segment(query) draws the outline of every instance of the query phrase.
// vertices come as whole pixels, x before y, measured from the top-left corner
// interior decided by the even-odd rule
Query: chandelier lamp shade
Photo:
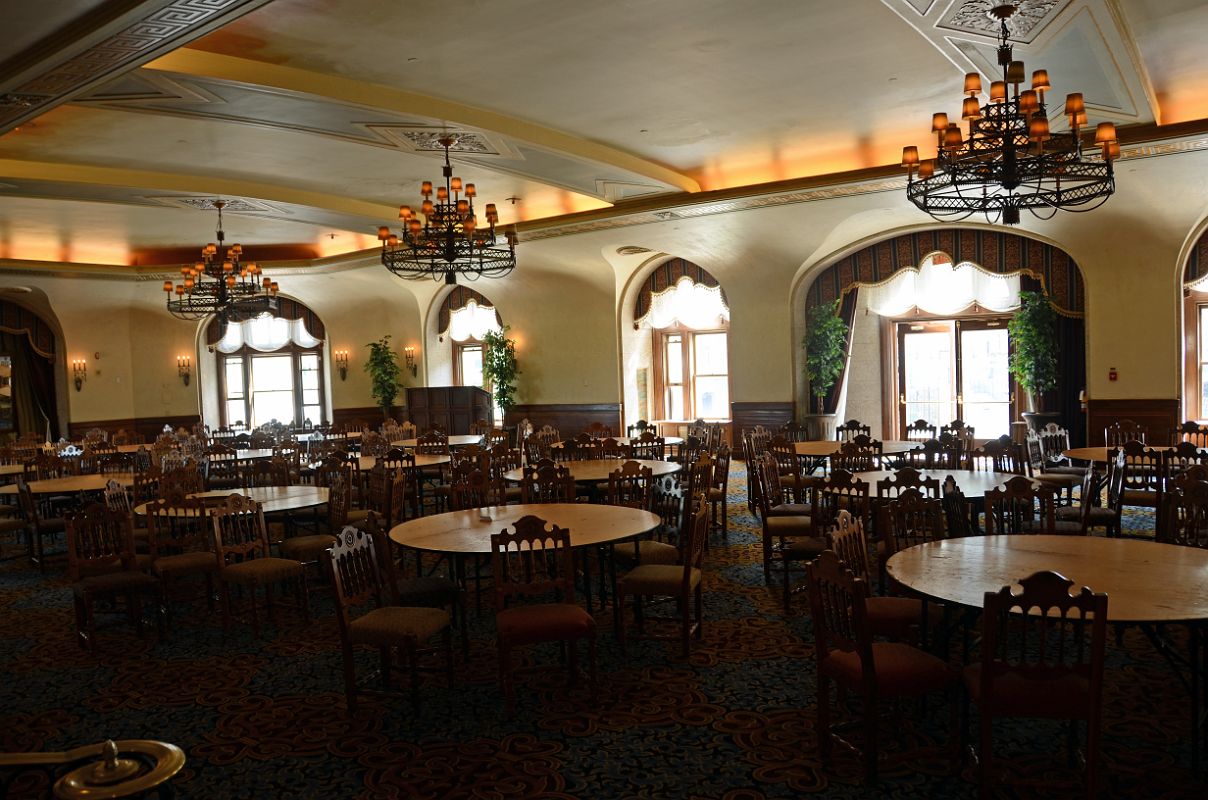
[[[1051,131],[1045,94],[1052,89],[1046,69],[1033,71],[1030,88],[1020,88],[1025,81],[1025,63],[1014,60],[1007,23],[1018,6],[1004,3],[987,12],[1000,23],[998,62],[1002,69],[1002,79],[990,82],[987,104],[980,103],[984,82],[977,71],[966,74],[960,119],[968,124],[965,131],[945,113],[933,114],[931,129],[936,138],[936,157],[921,160],[918,146],[903,147],[902,164],[908,171],[907,196],[912,203],[938,220],[961,220],[980,213],[990,222],[1019,224],[1024,208],[1042,220],[1050,218],[1059,210],[1086,211],[1098,207],[1115,191],[1113,162],[1120,154],[1114,123],[1102,121],[1095,130],[1093,147],[1083,145],[1088,122],[1082,93],[1068,93],[1063,108],[1069,131]]]
[[[457,144],[457,137],[447,136],[437,140],[444,149],[443,187],[424,180],[421,185],[422,203],[417,211],[406,205],[399,207],[400,234],[392,234],[386,225],[379,228],[378,237],[382,244],[381,258],[383,265],[398,276],[413,280],[429,278],[455,284],[459,275],[471,281],[485,276],[495,278],[506,276],[515,268],[516,233],[511,227],[497,231],[498,213],[494,203],[484,205],[485,225],[480,223],[474,209],[475,185],[453,176],[448,151]]]
[[[163,285],[168,313],[178,318],[192,321],[216,314],[225,322],[244,320],[270,310],[275,304],[279,288],[277,282],[263,275],[261,267],[254,262],[242,262],[243,251],[241,244],[232,244],[223,251],[225,237],[221,212],[227,204],[224,200],[214,200],[211,205],[218,211],[217,242],[210,242],[201,249],[201,259],[193,264],[180,267],[181,282],[166,280]]]

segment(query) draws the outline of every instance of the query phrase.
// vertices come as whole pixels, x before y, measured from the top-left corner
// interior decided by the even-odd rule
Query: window
[[[1197,335],[1198,342],[1196,353],[1197,396],[1199,405],[1197,412],[1193,416],[1197,419],[1203,419],[1208,417],[1208,305],[1197,305],[1198,326]]]
[[[257,427],[273,420],[289,425],[300,425],[307,420],[314,424],[322,424],[328,421],[324,389],[322,342],[309,334],[302,319],[288,320],[265,314],[251,320],[230,324],[215,348],[219,353],[219,381],[221,424],[227,426],[240,422],[250,427]]]
[[[11,431],[15,429],[15,421],[12,391],[12,357],[8,355],[0,355],[0,431]]]
[[[661,370],[656,371],[661,383],[662,417],[669,419],[726,419],[729,415],[728,372],[728,334],[724,331],[691,331],[677,327],[655,332]]]
[[[476,294],[458,308],[450,309],[448,334],[452,342],[453,351],[454,383],[460,386],[476,386],[491,392],[491,387],[487,386],[483,373],[484,355],[482,340],[487,333],[501,331],[501,326],[495,308],[486,304],[486,298]],[[503,411],[492,400],[494,419],[496,426],[503,426]]]
[[[899,322],[896,326],[899,407],[898,418],[899,432],[915,420],[922,419],[938,427],[958,418],[972,426],[979,437],[990,438],[1010,433],[1014,388],[1008,368],[1009,342],[1005,319],[984,319],[932,320],[921,322]]]
[[[455,360],[456,374],[455,378],[457,385],[483,387],[483,346],[475,341],[462,344],[455,344]]]

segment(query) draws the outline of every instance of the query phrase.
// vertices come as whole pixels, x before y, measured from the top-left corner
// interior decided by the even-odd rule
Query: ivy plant
[[[807,331],[802,343],[806,356],[805,372],[810,384],[810,391],[818,400],[819,406],[842,373],[845,361],[848,331],[847,326],[839,316],[840,299],[836,301],[810,308],[807,315]]]
[[[504,325],[501,330],[488,332],[483,337],[483,372],[484,378],[493,391],[495,403],[505,414],[516,402],[515,377],[520,374],[515,353],[515,340],[506,336],[511,327]]]
[[[364,365],[364,369],[371,377],[371,395],[382,409],[384,417],[389,417],[390,409],[402,386],[402,371],[397,354],[391,347],[389,341],[391,337],[388,333],[377,341],[367,344],[370,354]]]
[[[1042,292],[1020,292],[1021,308],[1007,325],[1012,350],[1009,361],[1010,372],[1033,399],[1033,408],[1039,409],[1037,405],[1043,393],[1055,387],[1057,383],[1056,313],[1047,297]]]

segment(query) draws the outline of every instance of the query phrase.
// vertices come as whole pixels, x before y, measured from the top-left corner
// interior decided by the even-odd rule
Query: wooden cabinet
[[[493,421],[493,412],[490,394],[479,387],[459,386],[443,387],[414,387],[406,389],[407,415],[421,433],[437,426],[450,435],[469,434],[472,423],[481,419]]]

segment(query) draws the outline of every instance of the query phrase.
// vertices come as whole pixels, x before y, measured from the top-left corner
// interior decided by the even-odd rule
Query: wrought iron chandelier
[[[907,199],[937,220],[960,220],[981,212],[990,223],[1019,224],[1021,208],[1044,220],[1052,217],[1058,210],[1085,211],[1098,207],[1115,191],[1112,162],[1120,155],[1114,123],[1100,122],[1093,138],[1099,152],[1084,155],[1081,131],[1088,124],[1082,93],[1067,94],[1064,113],[1069,123],[1069,132],[1050,132],[1044,94],[1051,88],[1046,70],[1034,70],[1030,89],[1020,90],[1025,74],[1024,62],[1014,60],[1007,22],[1018,9],[1015,4],[1002,4],[987,12],[1000,23],[998,62],[1003,68],[1003,79],[991,82],[987,105],[978,106],[983,83],[977,71],[966,74],[961,119],[968,121],[968,137],[943,113],[933,114],[932,129],[938,139],[935,159],[920,160],[917,146],[904,147],[901,165],[908,170]]]
[[[463,184],[460,176],[454,178],[448,152],[458,141],[457,137],[447,136],[437,140],[444,149],[443,186],[435,187],[436,202],[432,202],[433,183],[425,180],[420,187],[423,200],[418,214],[406,205],[400,206],[401,236],[392,234],[387,226],[379,227],[378,236],[382,243],[381,262],[396,275],[413,280],[430,278],[454,285],[459,274],[472,281],[484,276],[494,278],[506,276],[515,268],[515,247],[517,239],[512,227],[501,230],[502,243],[496,229],[498,214],[494,203],[485,205],[486,228],[480,227],[473,206],[476,191],[474,183]]]
[[[211,205],[218,211],[217,244],[210,242],[201,249],[201,260],[181,267],[182,283],[166,280],[163,285],[168,312],[179,319],[194,320],[217,314],[223,322],[240,321],[274,309],[279,288],[277,282],[263,275],[261,267],[254,262],[241,263],[242,249],[241,244],[233,244],[220,254],[225,238],[222,220],[222,210],[228,204],[222,200],[214,200]]]

